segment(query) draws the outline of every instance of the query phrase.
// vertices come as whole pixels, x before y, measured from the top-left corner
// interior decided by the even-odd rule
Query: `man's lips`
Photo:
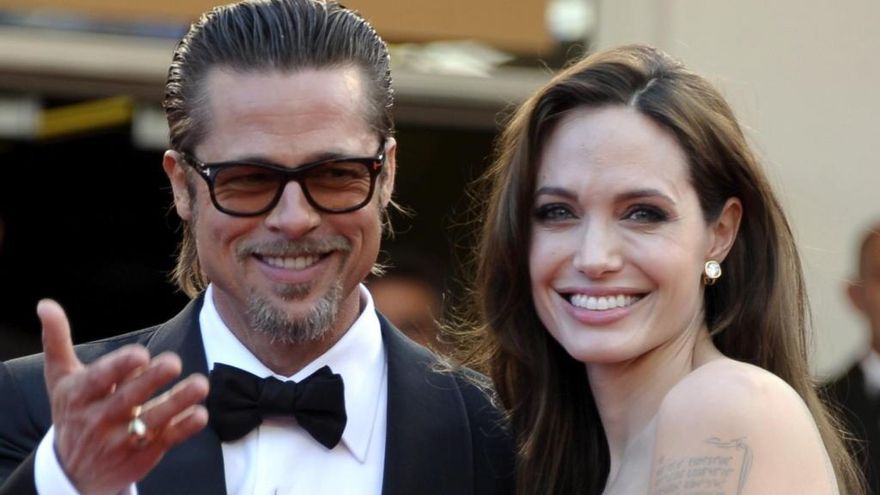
[[[268,265],[277,268],[297,270],[302,270],[312,266],[319,262],[323,256],[316,255],[286,256],[263,256],[256,254],[255,256]]]
[[[280,255],[276,254],[268,255],[257,253],[252,253],[252,259],[256,260],[261,268],[261,272],[273,282],[285,284],[293,284],[312,283],[329,267],[328,263],[335,251],[331,251],[323,254],[312,254]]]

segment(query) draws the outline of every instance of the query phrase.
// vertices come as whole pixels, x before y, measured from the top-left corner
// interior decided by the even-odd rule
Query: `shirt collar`
[[[359,462],[365,462],[380,402],[380,393],[386,382],[387,364],[385,351],[382,341],[380,323],[370,294],[362,284],[358,288],[364,309],[354,323],[335,345],[295,374],[289,377],[275,374],[268,368],[239,341],[222,320],[213,301],[213,285],[208,286],[199,320],[209,370],[218,362],[239,368],[260,377],[273,376],[278,379],[300,381],[325,365],[343,377],[347,422],[341,441]]]

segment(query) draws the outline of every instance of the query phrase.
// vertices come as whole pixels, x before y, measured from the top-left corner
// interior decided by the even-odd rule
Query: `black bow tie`
[[[233,441],[239,439],[261,424],[263,419],[274,416],[294,416],[301,427],[311,434],[316,440],[330,450],[339,443],[347,420],[344,404],[344,387],[342,377],[333,373],[327,365],[299,382],[283,382],[272,377],[260,378],[241,369],[217,363],[210,375],[210,390],[207,402],[210,424],[222,441]]]

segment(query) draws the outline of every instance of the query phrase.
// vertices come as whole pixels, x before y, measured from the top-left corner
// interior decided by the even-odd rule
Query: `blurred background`
[[[391,44],[399,144],[396,200],[415,214],[394,217],[396,236],[386,240],[384,257],[392,266],[386,281],[370,281],[381,297],[400,302],[395,290],[423,298],[406,304],[440,318],[460,293],[461,265],[469,260],[466,186],[487,164],[502,117],[568,60],[598,48],[634,42],[650,43],[669,52],[716,83],[733,104],[790,215],[806,268],[815,326],[815,372],[822,377],[838,373],[867,349],[867,335],[844,300],[844,282],[852,274],[859,231],[880,216],[880,162],[876,151],[880,100],[880,4],[874,0],[848,0],[832,3],[819,0],[460,0],[347,0],[345,4],[360,11]],[[198,14],[218,3],[204,0],[0,0],[0,359],[39,350],[39,325],[33,312],[38,298],[55,297],[68,309],[76,341],[86,341],[160,322],[176,313],[186,300],[168,281],[180,225],[170,208],[171,196],[160,167],[168,131],[159,105],[172,48]],[[443,349],[431,336],[431,319],[420,315],[399,317],[431,345]],[[394,277],[411,285],[390,284]]]

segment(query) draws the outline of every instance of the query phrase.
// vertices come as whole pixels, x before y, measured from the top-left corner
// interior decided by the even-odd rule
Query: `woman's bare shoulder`
[[[759,367],[727,358],[721,358],[702,365],[691,372],[672,388],[663,401],[660,411],[672,409],[676,412],[717,413],[735,411],[737,418],[742,413],[757,412],[768,406],[780,406],[806,410],[802,399],[787,383],[775,375]],[[685,406],[685,411],[678,410]],[[724,407],[720,410],[716,410],[720,406]]]
[[[656,436],[652,472],[652,493],[680,493],[669,488],[679,482],[688,484],[692,489],[703,488],[717,493],[744,494],[773,493],[836,494],[836,484],[825,449],[811,414],[800,396],[783,380],[761,368],[726,358],[722,358],[700,366],[675,385],[663,400],[656,417]]]

